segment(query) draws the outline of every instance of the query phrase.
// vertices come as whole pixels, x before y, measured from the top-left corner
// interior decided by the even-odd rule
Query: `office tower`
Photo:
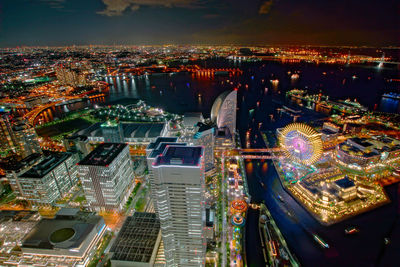
[[[203,232],[205,225],[205,218],[204,191],[205,190],[203,148],[195,146],[186,146],[168,145],[162,154],[158,156],[152,164],[155,185],[158,192],[155,200],[157,203],[164,247],[165,258],[168,266],[204,266],[205,260],[206,241]]]
[[[2,112],[0,115],[0,141],[1,157],[4,157],[13,152],[14,144],[12,137],[13,133],[12,128],[12,124],[10,120],[10,117],[8,113]]]
[[[181,145],[186,145],[184,144],[177,143],[178,138],[176,137],[158,137],[155,142],[150,143],[147,147],[146,150],[147,164],[149,172],[149,176],[148,176],[150,187],[150,192],[153,203],[154,209],[158,217],[158,212],[157,203],[156,199],[158,194],[158,190],[156,187],[152,165],[153,163],[160,154],[162,154],[165,149],[167,145],[172,145],[176,144]]]
[[[184,114],[183,123],[184,128],[180,137],[180,141],[188,143],[189,145],[204,146],[205,169],[206,171],[211,170],[214,166],[214,142],[215,144],[214,129],[215,127],[209,123],[207,125],[201,113],[197,113],[192,112]]]
[[[76,170],[77,156],[74,154],[66,152],[60,152],[56,153],[52,153],[42,158],[39,162],[23,172],[19,172],[18,176],[11,172],[8,178],[13,189],[16,195],[28,200],[31,204],[36,206],[45,205],[54,205],[57,199],[62,197],[69,192],[72,187],[77,184],[78,180]]]
[[[56,67],[56,75],[57,79],[61,85],[67,85],[75,87],[88,85],[87,84],[87,82],[85,74],[84,74],[80,71],[81,70],[62,67],[58,67],[57,69]]]
[[[230,135],[234,138],[236,130],[236,120],[237,98],[237,89],[231,92],[227,91],[218,96],[216,100],[214,101],[211,112],[211,120],[216,124],[218,128],[225,128],[229,129]]]
[[[212,127],[208,125],[200,123],[197,132],[193,135],[194,145],[201,146],[203,146],[204,150],[204,154],[205,170],[207,171],[211,170],[214,166],[214,152],[215,140],[214,127]]]
[[[28,125],[24,119],[20,118],[14,118],[8,113],[2,113],[0,117],[0,144],[1,156],[5,157],[11,154],[15,154],[23,158],[35,153],[40,153],[42,152],[38,141],[38,137],[34,128]]]
[[[97,211],[121,211],[135,185],[132,162],[129,153],[129,149],[128,145],[119,143],[102,143],[83,159],[79,162],[78,167],[79,175],[90,209]]]
[[[34,128],[27,124],[25,120],[19,119],[13,126],[14,140],[15,144],[14,144],[17,149],[17,153],[21,155],[24,158],[32,154],[37,153],[41,153],[42,151],[39,144],[37,134]]]

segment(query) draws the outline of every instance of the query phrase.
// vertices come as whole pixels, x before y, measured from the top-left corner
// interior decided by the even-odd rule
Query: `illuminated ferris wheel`
[[[316,132],[313,128],[303,123],[292,123],[283,128],[278,130],[278,137],[280,145],[284,152],[287,157],[297,162],[307,165],[311,165],[318,161],[322,154],[322,142],[320,134]]]

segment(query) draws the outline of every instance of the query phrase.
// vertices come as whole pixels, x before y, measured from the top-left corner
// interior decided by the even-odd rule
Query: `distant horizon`
[[[400,46],[400,16],[398,16],[398,1],[394,0],[379,1],[373,0],[365,0],[362,4],[357,0],[318,1],[310,0],[297,1],[293,0],[255,0],[249,1],[231,0],[100,0],[3,0],[0,5],[0,46],[5,48],[21,46],[35,47],[40,46],[63,46],[101,44],[107,45],[120,44],[154,45],[159,44],[235,44],[247,46],[274,44],[324,46],[360,46],[377,47]]]
[[[314,44],[252,44],[192,44],[189,43],[185,44],[181,44],[161,43],[159,44],[82,44],[60,45],[28,45],[6,46],[4,47],[0,46],[0,49],[5,49],[28,48],[59,48],[82,47],[91,47],[89,46],[98,47],[146,47],[169,46],[206,46],[212,46],[241,47],[245,48],[260,47],[317,47],[324,48],[322,47],[341,48],[347,48],[351,49],[356,48],[370,48],[393,49],[400,49],[400,45],[386,45],[382,46],[370,45],[336,45],[320,44],[322,45]]]

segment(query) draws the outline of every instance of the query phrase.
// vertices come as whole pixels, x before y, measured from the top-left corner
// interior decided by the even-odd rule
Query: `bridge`
[[[285,157],[280,153],[281,149],[277,147],[278,148],[236,148],[222,151],[222,156],[223,158],[228,157],[239,157],[245,159],[275,159]]]
[[[60,104],[71,104],[70,101],[79,101],[83,99],[84,98],[80,95],[76,96],[67,97],[69,98],[67,99],[61,100],[53,102],[43,105],[41,105],[35,108],[24,115],[24,118],[27,120],[30,125],[35,126],[35,119],[43,112],[48,109],[56,106]],[[106,96],[102,93],[98,94],[84,97],[85,98],[90,99]]]

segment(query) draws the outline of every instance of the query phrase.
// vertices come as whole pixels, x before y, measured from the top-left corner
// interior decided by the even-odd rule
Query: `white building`
[[[129,152],[129,146],[125,144],[115,143],[102,143],[94,150],[79,162],[79,175],[85,195],[90,208],[96,211],[100,211],[104,210],[111,211],[121,211],[129,197],[135,183],[133,171],[133,167]]]
[[[156,198],[158,194],[158,190],[156,187],[152,165],[153,163],[160,154],[162,154],[165,149],[167,145],[173,145],[178,144],[177,142],[178,138],[176,137],[158,137],[155,141],[155,142],[150,143],[146,148],[146,152],[147,164],[149,172],[148,181],[149,179],[150,189],[151,199],[153,200],[153,204],[155,212],[158,217],[158,211]],[[180,145],[184,145],[186,144],[182,144]]]
[[[203,148],[194,146],[168,145],[162,154],[157,157],[152,164],[155,185],[158,191],[155,200],[157,203],[164,247],[164,252],[167,266],[180,266],[184,267],[195,266],[205,266],[206,239],[204,235],[205,219],[204,190],[205,190]]]
[[[77,184],[78,181],[76,169],[77,158],[76,154],[59,152],[60,153],[52,153],[42,159],[36,164],[25,171],[18,174],[14,173],[8,173],[11,174],[7,176],[14,191],[17,195],[31,202],[32,205],[54,205],[56,201],[70,191],[73,186]]]
[[[233,139],[235,135],[236,129],[236,120],[237,98],[237,90],[230,91],[232,92],[227,91],[218,96],[216,100],[214,101],[211,112],[211,120],[216,124],[218,128],[225,128],[229,129],[229,132]]]

